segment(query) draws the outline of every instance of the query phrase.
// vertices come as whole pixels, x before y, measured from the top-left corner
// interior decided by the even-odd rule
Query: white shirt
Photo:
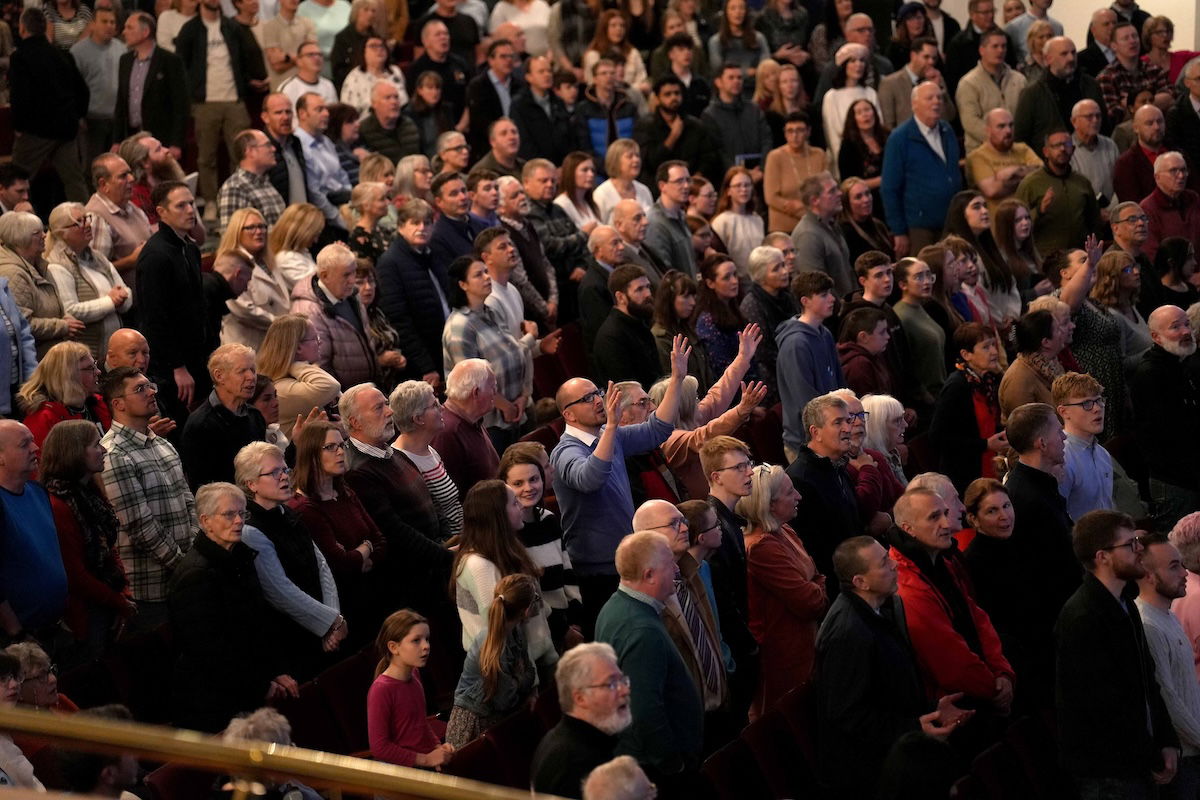
[[[202,19],[207,35],[207,52],[205,98],[205,102],[234,102],[238,100],[237,90],[231,65],[231,58],[229,50],[220,29],[220,21],[210,22]]]
[[[914,116],[914,119],[921,133],[934,151],[944,163],[946,158],[941,139],[939,130],[936,126],[932,128],[928,127]]]
[[[339,99],[333,84],[328,78],[318,77],[317,84],[309,83],[296,74],[282,82],[277,91],[288,97],[293,110],[300,97],[307,93],[317,93],[329,104],[337,103]],[[299,130],[297,125],[297,134]]]

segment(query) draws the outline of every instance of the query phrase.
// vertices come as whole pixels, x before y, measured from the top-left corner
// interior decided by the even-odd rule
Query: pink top
[[[402,766],[413,767],[418,755],[432,752],[440,743],[426,719],[426,701],[418,670],[414,669],[410,681],[401,681],[382,674],[375,679],[367,694],[368,735],[371,750],[375,759]]]
[[[1193,650],[1196,673],[1200,680],[1200,575],[1188,571],[1186,581],[1187,595],[1173,601],[1171,609],[1179,620]]]

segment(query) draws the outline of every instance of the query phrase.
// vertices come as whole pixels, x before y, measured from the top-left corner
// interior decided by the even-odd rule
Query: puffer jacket
[[[362,322],[362,334],[346,320],[335,313],[331,302],[318,286],[318,277],[314,275],[306,280],[298,282],[292,290],[291,312],[305,314],[315,327],[320,338],[317,364],[336,378],[343,390],[360,383],[375,381],[377,372],[375,355],[365,331],[369,331],[369,323],[365,312],[355,293],[349,300]]]
[[[239,343],[259,350],[267,330],[274,319],[288,312],[291,302],[284,277],[277,272],[271,272],[259,263],[253,269],[249,285],[244,292],[226,303],[230,313],[222,319],[221,344]]]
[[[377,304],[400,336],[399,347],[408,359],[409,369],[420,375],[442,371],[442,334],[448,313],[443,304],[443,298],[448,296],[447,264],[437,262],[428,249],[422,253],[413,249],[403,237],[398,235],[377,263],[378,293]]]
[[[21,313],[28,321],[36,343],[36,351],[39,361],[53,345],[68,339],[68,328],[63,309],[56,287],[50,278],[44,260],[39,256],[33,265],[8,247],[0,246],[0,276],[8,280],[9,290]]]
[[[638,117],[637,106],[620,90],[614,90],[614,96],[611,104],[607,106],[597,98],[592,87],[588,87],[583,98],[576,106],[573,117],[576,141],[582,148],[595,154],[598,164],[603,163],[608,146],[618,138],[632,138],[634,127]]]

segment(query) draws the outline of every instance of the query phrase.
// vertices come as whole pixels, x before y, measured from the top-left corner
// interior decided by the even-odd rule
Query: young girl
[[[537,442],[520,442],[510,446],[503,452],[497,474],[515,494],[522,508],[524,523],[518,535],[535,564],[543,570],[539,582],[544,602],[549,611],[548,620],[553,641],[560,652],[583,640],[578,623],[582,609],[581,598],[570,558],[563,545],[561,525],[558,516],[545,507],[544,494],[548,481],[546,473],[547,460],[545,448]]]
[[[518,572],[501,579],[496,585],[492,602],[487,612],[487,627],[476,636],[469,650],[455,694],[454,705],[447,727],[447,744],[458,748],[475,739],[532,698],[538,683],[537,672],[530,657],[523,624],[528,619],[540,613],[541,600],[535,578]]]
[[[430,629],[426,619],[412,610],[405,609],[392,613],[384,622],[376,639],[376,647],[380,657],[375,679],[367,694],[368,733],[372,754],[378,760],[403,766],[439,769],[449,760],[455,749],[453,745],[439,743],[426,718],[426,701],[418,670],[427,663],[430,651]]]

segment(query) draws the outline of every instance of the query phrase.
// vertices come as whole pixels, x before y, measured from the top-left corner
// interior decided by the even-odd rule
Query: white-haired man
[[[1188,188],[1189,168],[1182,153],[1173,150],[1159,155],[1154,164],[1155,190],[1139,202],[1148,219],[1148,234],[1141,250],[1152,263],[1155,259],[1159,244],[1167,237],[1183,237],[1192,242],[1200,241],[1200,195]],[[1153,276],[1147,275],[1147,280],[1153,280]]]
[[[293,286],[291,312],[306,315],[316,330],[318,337],[318,355],[316,363],[335,377],[343,389],[374,379],[377,375],[376,356],[369,337],[369,323],[366,310],[357,297],[356,280],[357,263],[352,251],[342,243],[326,245],[317,255],[315,273]],[[380,365],[402,369],[407,362],[403,355],[393,350],[379,356]]]
[[[251,442],[265,440],[267,424],[260,411],[249,403],[256,386],[257,373],[254,350],[244,345],[232,343],[217,348],[209,358],[207,366],[214,390],[189,416],[183,429],[180,450],[189,484],[193,490],[206,483],[233,480],[233,458],[241,448]]]
[[[497,387],[496,376],[491,366],[483,359],[474,358],[464,360],[455,365],[447,377],[446,400],[443,407],[444,429],[433,438],[432,445],[441,457],[448,473],[459,488],[460,500],[477,481],[495,477],[499,462],[499,457],[483,425],[483,419],[494,407],[494,397]]]

